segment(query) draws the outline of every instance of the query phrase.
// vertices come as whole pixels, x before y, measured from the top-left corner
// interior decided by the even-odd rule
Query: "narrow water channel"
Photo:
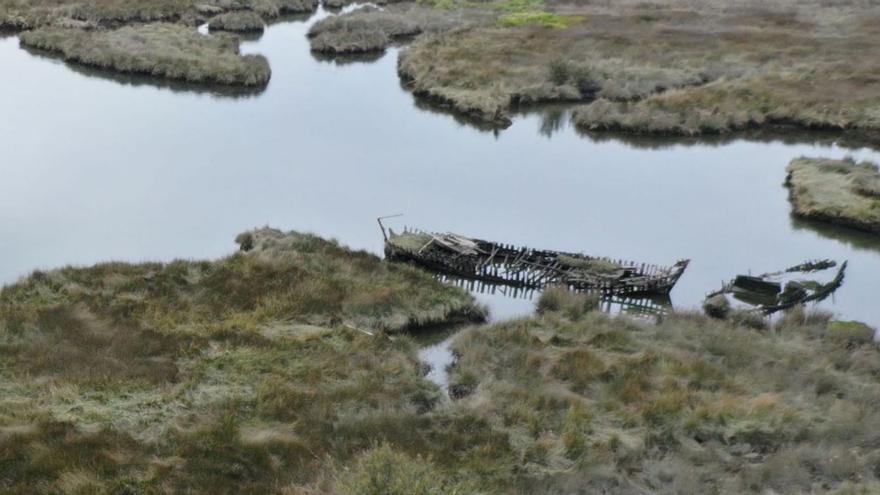
[[[0,143],[3,151],[0,176],[0,283],[10,283],[34,269],[115,259],[132,261],[219,257],[233,251],[235,234],[261,224],[312,232],[381,254],[382,240],[375,217],[405,212],[398,223],[517,244],[667,264],[684,257],[693,261],[671,296],[675,307],[697,307],[706,294],[737,273],[772,271],[818,257],[850,261],[844,288],[822,305],[842,317],[880,325],[880,311],[875,302],[880,276],[880,243],[876,237],[792,219],[783,182],[787,161],[802,154],[880,160],[877,151],[816,143],[808,136],[779,140],[666,141],[582,135],[569,125],[565,109],[534,110],[517,116],[511,128],[497,132],[483,131],[417,102],[402,88],[395,71],[397,48],[369,61],[327,61],[312,56],[305,34],[312,19],[293,18],[271,25],[260,39],[246,42],[242,51],[267,55],[274,74],[265,91],[236,95],[89,70],[20,49],[16,36],[0,38]],[[532,311],[533,300],[478,293],[498,320]]]

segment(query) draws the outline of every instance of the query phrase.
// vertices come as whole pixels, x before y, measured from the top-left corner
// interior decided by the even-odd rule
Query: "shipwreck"
[[[599,293],[606,297],[619,296],[634,297],[668,295],[689,264],[689,260],[681,260],[668,267],[574,253],[528,248],[477,239],[451,233],[432,233],[406,227],[401,234],[385,228],[380,219],[379,223],[385,240],[385,255],[388,260],[412,263],[435,272],[477,281],[526,289],[540,289],[549,285],[565,286],[572,290]]]
[[[838,266],[834,260],[807,261],[780,271],[761,274],[756,276],[750,275],[738,275],[732,280],[723,284],[721,289],[707,295],[706,301],[716,297],[728,295],[752,308],[752,310],[765,314],[770,314],[810,302],[817,302],[826,299],[842,286],[845,276],[847,261],[843,262],[832,279],[824,283],[811,279],[802,278],[803,274],[807,274],[825,271]]]

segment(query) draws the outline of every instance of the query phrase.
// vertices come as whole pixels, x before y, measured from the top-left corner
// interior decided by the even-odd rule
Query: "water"
[[[449,367],[455,362],[455,357],[451,349],[451,344],[457,334],[462,329],[459,327],[451,327],[440,332],[424,333],[416,336],[420,345],[418,356],[421,361],[430,366],[426,378],[437,384],[444,390],[448,390],[449,386]]]
[[[135,261],[219,257],[235,249],[232,240],[239,231],[266,224],[333,237],[350,246],[380,253],[382,240],[375,217],[403,212],[394,227],[407,224],[438,231],[448,230],[505,242],[667,264],[684,257],[694,260],[671,296],[676,307],[696,307],[706,293],[737,273],[774,271],[813,258],[849,259],[850,266],[844,288],[822,305],[844,317],[880,325],[880,310],[874,302],[880,275],[880,243],[875,237],[793,220],[783,182],[786,162],[799,154],[880,159],[875,151],[805,143],[739,140],[682,143],[582,136],[569,126],[565,113],[555,109],[520,114],[509,129],[488,133],[418,103],[400,85],[395,68],[396,48],[372,61],[339,63],[311,56],[305,36],[309,21],[294,19],[272,25],[260,39],[245,43],[242,51],[267,55],[274,73],[265,91],[234,95],[81,69],[19,49],[17,37],[0,38],[0,151],[0,283],[10,283],[34,269],[115,259]],[[481,295],[498,319],[531,312],[533,301]]]

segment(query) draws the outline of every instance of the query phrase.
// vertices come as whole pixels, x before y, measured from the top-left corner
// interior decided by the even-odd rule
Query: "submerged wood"
[[[406,229],[403,234],[397,234],[392,231],[386,236],[385,255],[389,260],[413,263],[431,270],[473,280],[527,289],[540,289],[551,284],[565,286],[573,290],[598,292],[606,296],[664,295],[669,293],[688,266],[689,260],[682,260],[669,267],[563,252],[520,247],[472,238],[450,233],[442,234]]]
[[[801,281],[794,280],[786,283],[783,288],[782,283],[774,279],[785,274],[800,273],[811,273],[835,267],[837,263],[831,260],[820,260],[803,263],[777,272],[766,273],[758,276],[740,275],[730,282],[723,285],[721,289],[707,295],[707,300],[715,296],[726,294],[730,294],[740,301],[753,306],[753,310],[765,314],[770,314],[810,302],[818,302],[827,298],[843,285],[847,264],[846,260],[841,264],[835,277],[829,282],[822,284],[811,280]]]

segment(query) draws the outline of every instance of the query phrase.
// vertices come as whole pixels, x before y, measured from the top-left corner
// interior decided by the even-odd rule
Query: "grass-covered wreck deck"
[[[386,259],[406,261],[440,272],[487,282],[534,289],[555,285],[564,286],[574,290],[597,292],[605,296],[618,295],[661,295],[669,293],[688,265],[688,260],[682,260],[669,267],[561,252],[520,247],[464,237],[456,234],[436,234],[406,229],[404,233],[387,235],[385,246]]]

